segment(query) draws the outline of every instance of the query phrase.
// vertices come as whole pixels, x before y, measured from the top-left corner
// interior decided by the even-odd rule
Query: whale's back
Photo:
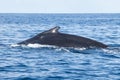
[[[33,44],[35,43],[49,45],[53,45],[61,47],[70,47],[79,48],[83,47],[88,48],[95,48],[93,47],[101,48],[105,48],[108,46],[100,42],[87,38],[79,36],[67,34],[62,33],[58,32],[58,31],[60,27],[55,27],[51,29],[43,32],[27,40],[23,41],[17,44],[30,44],[28,43]]]
[[[62,47],[73,47],[78,48],[83,47],[87,48],[98,47],[105,48],[108,46],[100,42],[87,38],[79,36],[67,34],[59,33],[55,33],[57,34],[48,34],[42,39],[40,43],[43,44],[54,45]]]

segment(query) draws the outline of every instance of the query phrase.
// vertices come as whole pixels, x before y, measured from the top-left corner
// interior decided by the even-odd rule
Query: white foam
[[[12,44],[11,47],[17,47],[21,45],[16,44]]]
[[[86,48],[84,47],[80,48],[73,48],[76,50],[86,50]]]
[[[110,49],[111,48],[107,49],[103,49],[103,51],[107,53],[118,54],[120,53],[120,49],[118,48],[114,48]]]
[[[48,45],[36,44],[28,44],[27,46],[32,48],[36,48],[45,47],[54,47],[56,46]]]
[[[25,47],[36,48],[47,47],[51,47],[55,48],[56,46],[51,45],[47,45],[37,44],[27,44],[29,45],[20,44],[22,45],[18,44],[12,44],[11,47],[20,47],[18,46]]]
[[[26,45],[22,44],[12,44],[11,47],[17,47],[30,48],[51,48],[56,50],[57,51],[62,51],[71,52],[71,49],[79,51],[85,50],[87,48],[79,48],[65,47],[60,47],[52,45],[48,45],[36,44],[30,44]]]

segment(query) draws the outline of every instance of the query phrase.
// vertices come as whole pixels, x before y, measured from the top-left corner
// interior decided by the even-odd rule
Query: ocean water
[[[0,80],[120,80],[120,14],[0,14]],[[61,48],[53,46],[46,45],[36,45],[32,44],[27,46],[12,46],[17,43],[30,38],[36,35],[37,34],[54,27],[56,26],[60,26],[61,27],[60,32],[70,34],[87,37],[101,42],[108,45],[110,47],[106,49],[84,49],[86,48],[76,49],[72,48],[72,49],[61,47]]]

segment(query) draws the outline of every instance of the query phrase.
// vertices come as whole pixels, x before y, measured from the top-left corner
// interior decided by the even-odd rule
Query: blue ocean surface
[[[0,80],[120,80],[120,14],[9,14],[1,13],[0,16]],[[83,48],[77,49],[71,48],[58,47],[46,45],[36,45],[32,44],[27,46],[15,46],[15,44],[30,38],[36,35],[37,34],[54,27],[56,26],[60,26],[60,32],[70,34],[87,37],[98,41],[108,45],[109,47],[105,49],[87,49]]]

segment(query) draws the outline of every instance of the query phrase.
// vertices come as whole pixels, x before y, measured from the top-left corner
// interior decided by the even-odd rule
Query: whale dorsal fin
[[[58,33],[58,31],[60,28],[61,27],[57,26],[53,28],[43,32],[44,33]]]

